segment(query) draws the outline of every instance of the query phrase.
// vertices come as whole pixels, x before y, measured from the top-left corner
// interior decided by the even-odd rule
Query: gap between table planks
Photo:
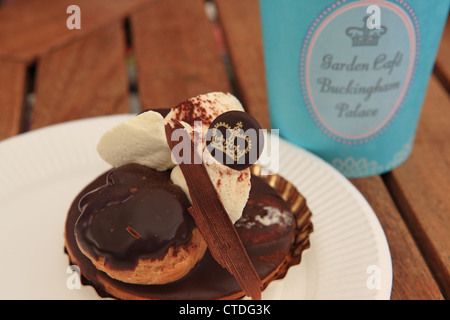
[[[21,62],[5,60],[0,60],[0,139],[13,136],[21,132],[24,112],[23,113],[23,108],[25,92],[25,83],[26,65]]]
[[[138,76],[138,87],[143,108],[168,108],[176,105],[187,98],[211,91],[230,91],[230,84],[211,30],[211,24],[206,17],[203,0],[180,1],[176,2],[172,0],[159,2],[131,16],[131,26],[133,41],[135,47]]]
[[[406,162],[386,175],[384,179],[391,194],[429,266],[437,280],[445,297],[450,299],[450,200],[449,196],[450,186],[450,128],[448,124],[450,117],[450,101],[449,94],[436,77],[431,77],[429,86],[417,132],[416,138],[412,154]]]

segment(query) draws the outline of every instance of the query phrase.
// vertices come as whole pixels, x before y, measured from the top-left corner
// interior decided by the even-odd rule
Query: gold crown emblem
[[[219,122],[215,124],[212,130],[212,138],[210,144],[210,146],[216,149],[221,150],[225,154],[231,158],[236,162],[243,156],[249,152],[252,146],[250,138],[244,134],[242,129],[243,125],[240,120],[233,129],[227,123],[223,122]],[[235,143],[236,139],[243,139],[240,141],[245,141],[246,148],[242,149],[240,143]],[[221,131],[218,135],[219,128],[226,128],[226,133],[227,139],[225,139]]]

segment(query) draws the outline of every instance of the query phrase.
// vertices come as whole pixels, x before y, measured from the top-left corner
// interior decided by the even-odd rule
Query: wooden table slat
[[[118,113],[129,113],[129,100],[128,83],[126,69],[126,52],[124,31],[121,24],[117,22],[70,44],[54,50],[42,56],[38,62],[36,84],[36,98],[32,113],[31,129],[37,128],[60,122],[89,117]]]
[[[235,1],[223,0],[214,0],[218,7],[219,19],[223,29],[228,46],[229,53],[236,77],[237,92],[247,111],[255,117],[263,128],[270,128],[270,118],[266,90],[262,39],[261,34],[261,25],[259,13],[259,5],[258,0]]]
[[[405,163],[386,175],[386,181],[390,191],[401,211],[404,217],[441,287],[446,298],[450,298],[450,199],[449,195],[450,185],[450,99],[448,93],[435,77],[432,77],[428,88],[413,150],[411,156]]]
[[[26,71],[26,66],[24,63],[5,60],[0,59],[0,140],[13,136],[20,133],[22,121],[24,100],[25,81]]]
[[[138,89],[143,108],[163,108],[172,107],[187,98],[212,91],[230,91],[230,84],[211,28],[211,24],[206,15],[203,0],[181,1],[168,0],[157,2],[144,10],[134,13],[131,17],[132,36],[135,48],[138,76]]]
[[[131,12],[138,9],[142,5],[156,0],[110,0],[106,2],[102,0],[78,0],[74,1],[64,0],[22,0],[9,3],[0,7],[0,56],[29,63],[38,57],[54,49],[86,36],[104,26],[123,19]],[[81,13],[81,29],[67,30],[66,21],[70,15],[66,13],[68,5],[79,5]]]
[[[368,178],[360,179],[351,179],[351,181],[365,197],[374,210],[384,231],[389,245],[392,262],[393,276],[393,283],[391,295],[391,300],[404,300],[408,299],[421,300],[438,300],[443,299],[442,295],[430,271],[406,225],[398,211],[380,175]]]
[[[439,75],[441,80],[448,91],[450,91],[450,65],[449,61],[450,53],[450,19],[448,19],[446,26],[443,32],[439,49],[437,54],[435,66],[436,70]]]

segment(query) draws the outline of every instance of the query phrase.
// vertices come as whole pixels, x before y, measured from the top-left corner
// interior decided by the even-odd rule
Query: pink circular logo
[[[400,0],[390,2],[377,0],[352,2],[345,0],[335,2],[318,14],[306,34],[303,42],[300,61],[300,75],[302,95],[311,117],[322,132],[332,139],[345,144],[360,144],[372,140],[388,128],[404,104],[415,73],[420,45],[420,33],[417,18],[413,10],[406,1]]]

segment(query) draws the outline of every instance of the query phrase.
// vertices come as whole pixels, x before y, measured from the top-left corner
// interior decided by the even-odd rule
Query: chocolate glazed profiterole
[[[147,284],[162,284],[175,281],[185,275],[198,261],[203,255],[206,249],[206,244],[196,228],[192,219],[186,209],[190,206],[188,199],[180,188],[169,181],[167,172],[160,172],[135,164],[128,164],[109,172],[106,178],[106,184],[85,195],[80,199],[78,207],[81,214],[75,225],[75,236],[80,249],[98,269],[105,272],[111,277],[128,283]]]
[[[80,216],[79,203],[87,203],[91,190],[97,190],[103,186],[114,169],[100,176],[88,185],[77,197],[70,208],[66,223],[66,249],[69,255],[71,263],[79,266],[83,277],[84,284],[90,284],[96,289],[100,296],[124,299],[233,299],[242,298],[244,294],[233,276],[215,261],[207,250],[201,260],[182,279],[161,285],[142,285],[123,282],[113,278],[96,267],[92,262],[81,250],[75,237],[75,226]],[[252,176],[251,180],[252,184],[248,203],[245,208],[242,217],[236,222],[235,227],[260,278],[266,281],[279,269],[281,263],[288,253],[294,240],[294,234],[295,220],[288,206],[278,193],[259,177]],[[122,262],[120,253],[110,253],[109,257],[117,260],[111,264],[122,269],[130,267],[129,262]],[[134,164],[118,170],[154,171],[155,170]],[[128,221],[116,220],[115,228],[125,230],[128,225]],[[173,241],[183,247],[183,236],[181,232]],[[123,190],[128,190],[130,186],[129,181],[123,181],[127,182],[119,187]],[[192,218],[186,215],[186,225],[192,225]],[[181,201],[186,214],[189,205]],[[140,254],[138,250],[130,254],[136,257]],[[167,178],[166,185],[174,185]],[[102,201],[104,205],[108,205],[108,201]],[[139,240],[130,235],[130,239]],[[139,199],[129,198],[133,201]],[[95,205],[101,205],[98,201]]]

